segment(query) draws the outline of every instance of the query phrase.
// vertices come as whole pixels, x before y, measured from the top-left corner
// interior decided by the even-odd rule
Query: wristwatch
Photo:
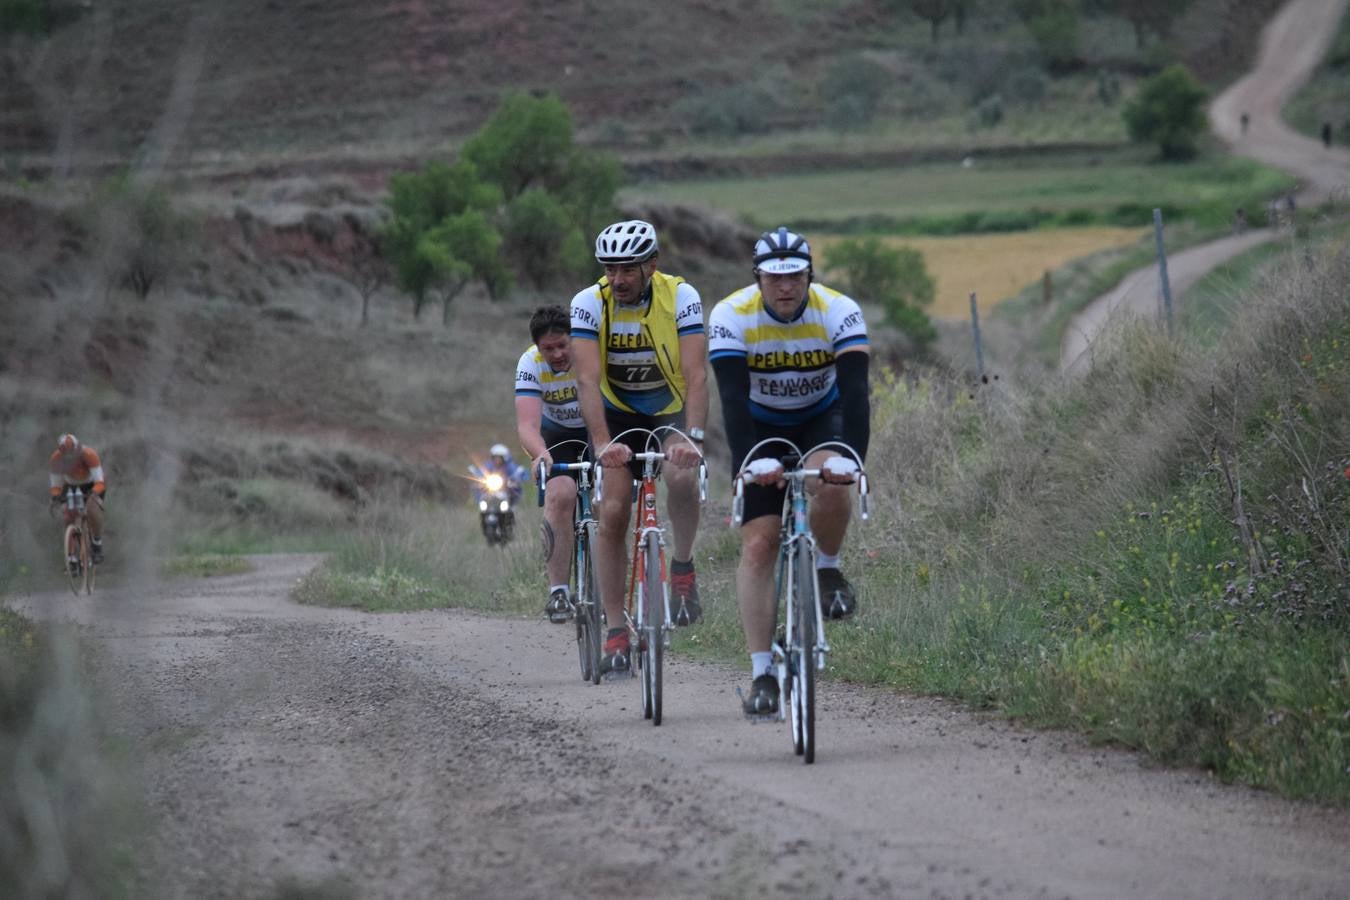
[[[702,428],[694,427],[688,430],[688,437],[696,443],[701,443],[704,441],[705,433]]]

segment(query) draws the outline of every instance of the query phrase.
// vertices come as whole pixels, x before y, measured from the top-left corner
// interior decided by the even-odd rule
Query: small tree
[[[154,288],[168,278],[179,264],[186,244],[191,238],[195,223],[187,216],[176,211],[167,192],[163,188],[139,184],[127,174],[103,181],[90,200],[75,213],[80,223],[103,247],[100,256],[107,264],[108,290],[119,287],[131,290],[142,300],[146,299]]]
[[[826,266],[839,277],[844,290],[854,297],[869,296],[881,305],[889,322],[906,333],[921,346],[925,346],[936,337],[936,331],[924,310],[935,298],[935,282],[927,271],[921,252],[909,247],[893,248],[884,245],[878,237],[842,240],[825,253]]]
[[[501,241],[487,217],[501,202],[501,189],[480,180],[475,166],[463,158],[452,167],[438,162],[430,162],[418,173],[400,173],[391,178],[390,219],[378,237],[400,288],[413,296],[414,318],[418,318],[433,289],[446,287],[441,296],[446,305],[475,276],[493,288],[501,279],[505,270],[494,254]],[[492,256],[484,259],[477,249],[495,239]]]
[[[568,111],[559,98],[553,95],[538,97],[518,93],[508,96],[487,123],[466,142],[460,158],[471,162],[484,179],[499,186],[506,200],[510,201],[533,185],[554,188],[566,180],[568,165],[573,153],[572,125]]]
[[[1131,140],[1142,143],[1158,143],[1163,160],[1183,160],[1192,158],[1196,154],[1198,137],[1206,128],[1204,109],[1207,92],[1183,65],[1175,64],[1144,82],[1136,96],[1124,106],[1123,115]]]
[[[1191,4],[1191,0],[1101,0],[1103,6],[1115,12],[1130,22],[1134,30],[1137,49],[1142,49],[1146,41],[1146,35],[1150,30],[1159,37],[1164,38],[1168,36],[1173,22],[1183,14]]]
[[[1080,13],[1078,0],[1014,0],[1013,8],[1036,43],[1051,69],[1062,69],[1070,66],[1079,59],[1080,30]]]
[[[578,230],[561,203],[552,195],[540,188],[531,188],[518,196],[507,207],[503,232],[506,240],[520,260],[521,269],[536,287],[542,288],[564,266],[563,247],[573,232]]]
[[[908,0],[908,5],[910,9],[916,16],[929,22],[931,40],[934,44],[938,43],[940,26],[943,21],[954,12],[955,4],[950,0]]]

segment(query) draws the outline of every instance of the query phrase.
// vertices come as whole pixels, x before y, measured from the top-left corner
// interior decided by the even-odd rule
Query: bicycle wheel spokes
[[[666,617],[665,586],[662,576],[663,570],[659,540],[657,533],[649,533],[645,543],[644,582],[645,586],[644,595],[650,600],[646,610],[647,622],[646,656],[648,689],[651,696],[651,708],[653,725],[660,726],[662,716],[662,672]]]
[[[63,537],[62,558],[69,585],[73,593],[77,596],[81,593],[83,573],[80,568],[80,531],[74,524],[66,526]]]
[[[800,725],[794,729],[794,749],[803,756],[803,763],[814,763],[815,749],[815,727],[816,623],[816,577],[813,555],[808,549],[799,548],[795,562],[793,602],[795,620],[793,624],[795,633],[790,639],[794,646],[793,654],[797,672],[794,693],[794,709]]]
[[[81,529],[81,567],[83,574],[83,586],[86,594],[92,594],[94,585],[95,566],[92,560],[92,541],[87,529]]]
[[[594,554],[596,527],[594,523],[587,523],[581,534],[584,550],[584,587],[578,595],[579,603],[576,613],[578,621],[585,620],[590,644],[584,649],[589,656],[590,678],[593,684],[599,684],[601,680],[600,666],[603,630],[601,619],[602,608],[600,600],[598,574]]]

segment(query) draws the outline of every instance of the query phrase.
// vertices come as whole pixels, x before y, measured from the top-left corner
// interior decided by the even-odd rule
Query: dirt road
[[[115,691],[111,716],[132,746],[155,831],[146,886],[167,897],[268,897],[286,882],[320,886],[325,896],[430,897],[1327,897],[1350,896],[1350,814],[1293,804],[1250,790],[1219,785],[1200,773],[1147,770],[1133,754],[1087,746],[1073,735],[1023,730],[943,703],[824,683],[818,761],[808,768],[793,757],[785,728],[744,722],[734,692],[744,672],[678,658],[669,662],[664,723],[657,729],[640,718],[638,685],[632,681],[591,686],[578,678],[568,631],[540,620],[498,619],[462,612],[370,615],[297,606],[285,594],[313,557],[257,557],[255,573],[132,591],[108,589],[89,601],[51,594],[24,601],[27,612],[83,621],[104,655],[101,681]]]
[[[1217,98],[1208,110],[1212,129],[1237,154],[1253,158],[1293,173],[1301,182],[1295,201],[1304,210],[1350,187],[1350,152],[1338,147],[1324,148],[1321,143],[1294,132],[1280,117],[1285,102],[1303,85],[1326,51],[1350,0],[1292,0],[1269,24],[1263,34],[1256,67]],[[1156,317],[1160,308],[1161,286],[1156,264],[1131,273],[1116,288],[1092,302],[1071,320],[1061,343],[1061,372],[1076,373],[1090,365],[1092,343],[1109,323],[1129,317]],[[1169,282],[1175,299],[1212,269],[1243,252],[1279,236],[1276,229],[1255,229],[1168,256]],[[1245,132],[1240,121],[1244,112],[1250,117]]]

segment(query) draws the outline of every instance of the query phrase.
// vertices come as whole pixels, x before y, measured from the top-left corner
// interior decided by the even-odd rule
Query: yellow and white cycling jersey
[[[571,338],[599,342],[601,362],[601,390],[607,407],[645,415],[668,415],[683,409],[685,388],[680,357],[679,338],[704,332],[702,304],[698,291],[678,277],[657,272],[652,275],[650,298],[636,307],[616,304],[604,278],[575,295],[570,304]]]
[[[709,318],[709,360],[738,355],[746,360],[750,378],[750,413],[756,421],[776,425],[794,425],[806,422],[835,403],[839,398],[834,360],[840,351],[869,344],[861,309],[852,298],[821,284],[810,286],[808,301],[794,320],[784,322],[765,306],[758,285],[750,285],[728,296],[715,306]]]
[[[542,415],[544,422],[563,428],[574,429],[584,428],[578,397],[575,377],[571,369],[561,372],[553,371],[535,345],[531,345],[522,355],[517,365],[515,391],[515,396],[536,396],[542,400]]]

